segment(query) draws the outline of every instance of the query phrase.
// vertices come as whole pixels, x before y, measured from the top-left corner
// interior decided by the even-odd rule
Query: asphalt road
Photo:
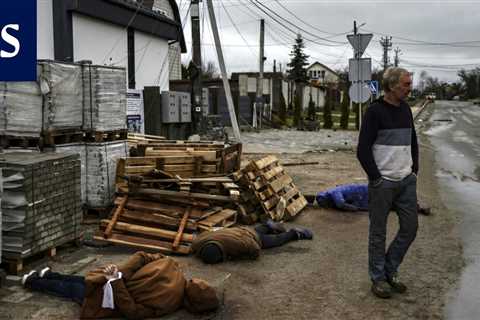
[[[432,105],[433,113],[428,122],[429,129],[424,132],[435,150],[435,160],[438,165],[437,176],[441,190],[440,194],[446,207],[458,215],[459,220],[460,234],[463,243],[465,266],[457,289],[452,291],[446,307],[446,318],[454,320],[467,319],[480,319],[480,291],[477,286],[480,278],[480,218],[480,209],[478,202],[480,195],[480,106],[465,102],[439,101]]]

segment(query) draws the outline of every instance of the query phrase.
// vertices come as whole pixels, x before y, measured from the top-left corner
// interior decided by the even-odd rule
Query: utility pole
[[[262,127],[263,109],[263,81],[264,63],[265,59],[264,54],[264,23],[265,23],[264,19],[260,19],[260,37],[259,60],[259,75],[257,81],[256,107],[258,126],[260,128]]]
[[[382,44],[383,50],[383,71],[384,71],[388,68],[389,62],[388,51],[390,51],[392,46],[392,41],[391,43],[392,38],[391,36],[389,37],[382,37],[380,41],[381,46]]]
[[[224,59],[217,27],[214,9],[212,4],[212,0],[206,0],[208,8],[212,32],[213,33],[218,60],[222,76],[223,84],[227,101],[228,108],[233,132],[237,142],[241,142],[241,138],[233,102],[229,81],[227,75]]]
[[[200,31],[200,13],[199,4],[200,0],[191,0],[191,17],[192,39],[192,61],[195,69],[194,72],[194,76],[192,80],[192,98],[191,96],[192,104],[192,116],[193,131],[199,133],[202,129],[202,80],[202,65]]]
[[[397,67],[399,66],[399,55],[401,52],[401,50],[398,46],[395,50],[394,48],[395,55],[394,62],[394,66]]]

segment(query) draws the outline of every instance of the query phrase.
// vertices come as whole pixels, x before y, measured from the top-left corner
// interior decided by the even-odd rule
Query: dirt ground
[[[164,319],[377,319],[442,319],[444,306],[450,291],[454,288],[463,265],[462,251],[457,228],[457,218],[445,209],[440,200],[435,179],[435,167],[432,149],[422,139],[421,148],[421,163],[418,193],[422,203],[432,207],[432,216],[419,216],[420,224],[418,236],[401,267],[400,275],[408,286],[407,293],[395,296],[389,300],[376,299],[370,292],[370,283],[367,272],[367,252],[368,218],[366,213],[347,213],[310,207],[306,208],[290,225],[301,225],[311,228],[315,235],[313,241],[297,241],[278,248],[264,250],[257,261],[232,261],[212,266],[204,265],[192,257],[177,257],[187,275],[205,278],[217,286],[223,297],[223,306],[217,313],[199,316],[190,315],[184,311],[180,311]],[[305,194],[314,193],[326,188],[345,183],[366,181],[353,151],[326,151],[300,154],[277,154],[283,162],[318,161],[320,164],[286,167],[287,171]],[[17,286],[0,289],[0,319],[72,319],[77,317],[79,309],[75,304],[59,299],[25,291]],[[48,263],[60,271],[74,271],[79,260],[87,258],[95,261],[77,272],[82,274],[91,268],[110,262],[119,262],[134,251],[117,247],[96,248],[86,247],[78,249],[72,247],[60,251],[59,255]],[[393,213],[389,219],[388,240],[392,239],[397,227],[397,218]],[[260,154],[246,154],[244,159],[257,158]]]

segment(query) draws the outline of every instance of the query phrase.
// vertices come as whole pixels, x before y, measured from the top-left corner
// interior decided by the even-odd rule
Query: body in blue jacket
[[[353,211],[368,211],[368,186],[365,184],[350,184],[346,185],[341,185],[331,189],[321,192],[316,195],[317,204],[321,207],[329,207],[338,209],[342,210]]]

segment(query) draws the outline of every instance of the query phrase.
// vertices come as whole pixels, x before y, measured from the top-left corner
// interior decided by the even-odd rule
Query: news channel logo
[[[19,1],[7,0],[0,0],[0,81],[37,81],[37,75],[36,68],[37,52],[37,5],[36,0],[23,0]]]

